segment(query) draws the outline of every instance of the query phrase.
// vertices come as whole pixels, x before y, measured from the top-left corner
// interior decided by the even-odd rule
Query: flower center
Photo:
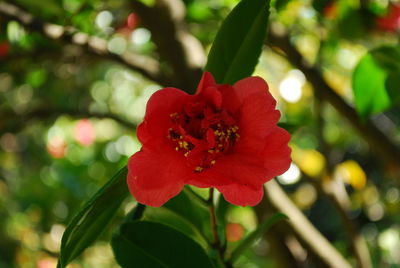
[[[207,168],[212,167],[220,156],[230,151],[240,137],[238,133],[239,128],[231,116],[225,110],[216,108],[204,102],[196,102],[186,104],[181,112],[170,113],[171,126],[168,130],[167,137],[176,151],[182,152],[187,159],[188,165],[193,167],[195,172],[200,172]]]

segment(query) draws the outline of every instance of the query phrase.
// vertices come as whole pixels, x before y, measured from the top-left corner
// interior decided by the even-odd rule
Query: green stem
[[[218,231],[217,219],[215,211],[214,200],[214,188],[210,188],[209,193],[209,198],[207,201],[210,213],[211,225],[211,227],[214,239],[212,246],[218,253],[222,261],[224,260],[224,249],[219,238]]]

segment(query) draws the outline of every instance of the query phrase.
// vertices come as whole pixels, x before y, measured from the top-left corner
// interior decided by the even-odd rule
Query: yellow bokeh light
[[[292,153],[292,157],[294,161],[305,174],[312,177],[317,177],[321,175],[324,170],[326,165],[326,161],[323,155],[319,152],[315,150],[309,149],[304,150],[297,147],[294,147]]]
[[[339,179],[352,186],[354,189],[359,190],[364,188],[366,184],[367,178],[365,173],[361,166],[356,162],[353,160],[348,160],[336,166],[334,173],[334,176]]]

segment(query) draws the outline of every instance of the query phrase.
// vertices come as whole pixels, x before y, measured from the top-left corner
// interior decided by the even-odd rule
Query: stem
[[[220,257],[223,262],[224,258],[224,249],[221,244],[221,242],[219,238],[217,226],[217,221],[213,199],[214,199],[214,188],[210,188],[209,193],[209,198],[207,201],[209,207],[211,223],[211,229],[213,234],[214,240],[212,247],[218,252]]]

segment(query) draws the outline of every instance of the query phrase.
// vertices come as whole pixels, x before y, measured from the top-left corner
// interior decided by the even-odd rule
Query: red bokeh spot
[[[54,158],[60,159],[64,157],[65,155],[66,150],[67,146],[63,138],[59,137],[53,137],[47,144],[47,150],[50,155]]]
[[[376,19],[377,26],[382,30],[390,32],[395,32],[395,31],[400,29],[400,5],[398,5],[390,4],[387,14],[383,16]]]
[[[128,28],[132,30],[135,29],[138,23],[138,18],[137,14],[133,13],[130,13],[127,18],[126,24]]]
[[[0,58],[2,58],[6,56],[7,56],[7,55],[9,52],[10,48],[10,44],[7,42],[0,42]]]
[[[226,227],[226,232],[227,240],[230,242],[236,242],[242,239],[244,235],[244,229],[242,225],[238,223],[228,223]]]
[[[74,132],[74,136],[76,141],[83,146],[90,146],[95,140],[96,135],[95,130],[92,123],[87,119],[81,119],[83,120],[79,120],[75,127]]]
[[[52,268],[56,267],[57,263],[56,259],[52,258],[46,258],[39,260],[37,263],[37,268]]]
[[[330,1],[325,7],[323,10],[324,17],[328,19],[335,19],[337,16],[337,6],[336,6],[334,1]]]

